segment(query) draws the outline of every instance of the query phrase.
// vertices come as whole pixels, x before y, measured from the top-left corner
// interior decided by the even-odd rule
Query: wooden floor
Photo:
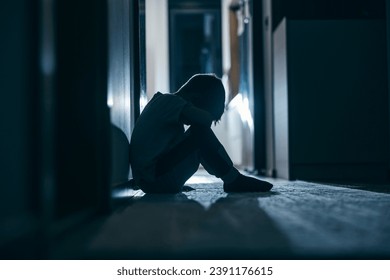
[[[101,223],[96,229],[85,245],[84,252],[86,258],[143,259],[315,259],[373,259],[390,258],[390,194],[300,181],[272,181],[275,185],[272,192],[264,194],[227,194],[222,191],[222,182],[200,171],[187,184],[195,189],[178,195],[144,195],[141,191],[125,190],[115,194],[127,203]]]

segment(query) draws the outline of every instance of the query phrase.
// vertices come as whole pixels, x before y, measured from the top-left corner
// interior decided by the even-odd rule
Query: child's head
[[[216,75],[212,74],[196,74],[189,79],[176,93],[177,94],[189,101],[194,105],[208,112],[214,116],[214,120],[217,121],[220,119],[224,111],[225,103],[225,90],[221,80]]]

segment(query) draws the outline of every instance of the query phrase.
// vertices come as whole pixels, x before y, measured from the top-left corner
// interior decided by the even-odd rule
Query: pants
[[[141,183],[140,188],[146,193],[177,193],[181,191],[184,184],[198,169],[200,164],[205,168],[207,172],[219,178],[221,178],[230,172],[234,168],[231,160],[224,148],[210,128],[197,126],[191,126],[186,132],[182,141],[165,154],[160,157],[157,161],[156,168],[156,180],[152,183]]]

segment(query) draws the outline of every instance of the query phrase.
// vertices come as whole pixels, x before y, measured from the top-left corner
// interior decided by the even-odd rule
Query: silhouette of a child
[[[236,169],[224,148],[210,128],[213,122],[219,121],[224,111],[225,91],[221,80],[212,74],[198,74],[191,77],[175,94],[164,94],[157,92],[144,109],[137,121],[131,137],[130,150],[130,161],[135,182],[145,193],[180,193],[184,184],[198,169],[201,163],[207,172],[221,179],[224,183],[223,187],[225,192],[263,192],[268,191],[272,188],[272,184],[261,180],[243,175]],[[190,127],[185,131],[184,125],[188,125]]]

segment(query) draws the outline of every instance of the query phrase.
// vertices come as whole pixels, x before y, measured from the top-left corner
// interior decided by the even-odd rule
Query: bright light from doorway
[[[229,106],[231,108],[237,110],[243,123],[246,123],[251,131],[253,131],[254,127],[253,118],[250,110],[249,101],[248,97],[243,95],[242,93],[239,93],[230,101]]]

